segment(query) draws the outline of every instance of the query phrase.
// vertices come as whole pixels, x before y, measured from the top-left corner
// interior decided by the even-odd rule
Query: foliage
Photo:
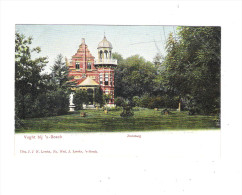
[[[117,97],[117,99],[116,97],[114,101],[116,106],[117,107],[123,107],[125,104],[125,99],[121,97]]]
[[[120,115],[122,117],[130,117],[134,115],[134,111],[133,113],[132,108],[130,105],[124,105],[123,108],[123,110]]]
[[[62,90],[58,90],[56,91],[49,91],[45,94],[43,94],[39,95],[35,101],[34,100],[32,115],[28,117],[36,117],[55,116],[60,115],[67,114],[68,110],[69,102],[69,95],[63,91]]]
[[[53,89],[59,88],[64,90],[68,90],[70,86],[72,86],[74,83],[75,82],[71,80],[74,78],[68,76],[69,72],[68,67],[64,61],[62,54],[58,54],[55,60],[54,64],[51,68],[51,76],[50,74],[51,83],[52,87],[53,85]]]
[[[111,98],[111,94],[105,94],[104,92],[103,97],[103,101],[106,105],[108,103]]]
[[[150,96],[147,94],[145,94],[145,95],[138,99],[137,97],[137,101],[136,106],[139,106],[145,108],[152,108],[150,109],[159,108],[177,108],[178,104],[178,97],[171,97],[167,95],[159,96]]]
[[[42,50],[38,47],[31,49],[32,37],[26,38],[23,34],[16,33],[15,36],[15,107],[16,111],[15,113],[18,118],[25,118],[27,113],[31,107],[31,103],[37,98],[39,94],[44,93],[45,89],[44,79],[46,75],[41,75],[41,73],[48,62],[46,57],[40,57],[35,59],[31,59],[31,54],[35,52],[38,53]]]
[[[146,93],[151,93],[153,89],[154,82],[153,82],[156,75],[156,69],[154,65],[138,55],[134,55],[124,60],[119,60],[122,62],[119,62],[118,66],[115,71],[115,94],[117,98],[117,96],[124,97],[122,98],[133,100],[131,99],[135,96],[140,96]]]
[[[101,107],[104,105],[104,101],[103,92],[99,86],[96,90],[95,88],[95,92],[93,93],[95,93],[94,98],[95,103],[99,104],[100,108]]]
[[[38,117],[55,116],[60,115],[67,114],[69,105],[68,94],[60,90],[56,90],[58,91],[49,91],[45,93],[40,94],[34,99],[32,99],[31,94],[26,94],[28,95],[24,96],[24,100],[18,99],[16,101],[24,102],[24,106],[26,106],[25,111],[25,117],[28,118]],[[15,111],[17,116],[19,111],[17,106]]]
[[[136,106],[137,107],[141,105],[141,100],[139,96],[134,96],[132,100],[132,101],[135,107]]]
[[[31,49],[32,39],[31,37],[27,38],[22,34],[16,33],[15,36],[15,113],[17,120],[22,119],[36,117],[54,116],[58,115],[67,114],[68,110],[69,103],[69,99],[68,90],[66,86],[67,77],[68,71],[62,61],[62,55],[58,55],[57,59],[52,69],[52,73],[49,75],[43,73],[45,67],[48,62],[46,57],[39,57],[35,59],[32,59],[32,53],[40,53],[40,48],[38,47]]]
[[[168,53],[163,63],[166,68],[162,76],[162,82],[168,89],[185,101],[183,102],[190,102],[191,105],[187,104],[187,110],[192,109],[191,113],[212,114],[215,110],[220,108],[220,67],[221,31],[221,27],[180,27],[179,35],[179,39],[175,38],[170,34],[166,47]]]
[[[87,91],[83,90],[76,90],[74,95],[73,98],[73,102],[76,107],[77,110],[83,109],[83,104],[87,104],[89,103],[88,98],[88,96]]]
[[[113,59],[117,59],[118,65],[120,65],[124,64],[124,60],[121,54],[120,54],[116,52],[114,52],[113,54],[112,52],[112,57]]]

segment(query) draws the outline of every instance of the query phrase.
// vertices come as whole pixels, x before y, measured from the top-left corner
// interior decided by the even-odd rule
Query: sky
[[[111,42],[113,47],[113,52],[118,52],[125,58],[138,54],[143,57],[148,61],[152,61],[156,54],[160,52],[165,56],[165,42],[170,33],[176,33],[176,26],[136,26],[98,25],[16,25],[16,32],[22,33],[27,37],[32,36],[33,38],[32,47],[40,46],[41,50],[40,56],[47,56],[49,61],[45,70],[47,72],[49,72],[50,68],[53,64],[58,54],[61,54],[69,59],[75,54],[84,37],[85,41],[92,55],[96,58],[97,56],[97,47],[99,43],[103,38],[105,33],[107,40]],[[33,57],[37,57],[34,54]]]

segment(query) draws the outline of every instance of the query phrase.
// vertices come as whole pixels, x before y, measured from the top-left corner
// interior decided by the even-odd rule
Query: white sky
[[[75,54],[78,48],[81,43],[81,39],[84,38],[92,55],[97,56],[97,44],[103,39],[104,31],[108,41],[112,42],[113,48],[113,52],[118,52],[125,58],[137,54],[144,57],[147,61],[152,61],[158,50],[164,55],[165,40],[166,40],[170,32],[174,33],[176,29],[176,26],[127,26],[103,25],[16,25],[16,31],[24,34],[24,35],[33,37],[32,47],[40,46],[41,50],[40,56],[48,56],[49,63],[46,68],[47,72],[50,66],[52,66],[57,55],[60,53],[69,59]]]

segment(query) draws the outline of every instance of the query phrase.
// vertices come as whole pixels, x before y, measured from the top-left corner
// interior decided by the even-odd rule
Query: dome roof
[[[112,48],[112,44],[106,39],[106,36],[104,36],[103,40],[98,44],[98,48]]]

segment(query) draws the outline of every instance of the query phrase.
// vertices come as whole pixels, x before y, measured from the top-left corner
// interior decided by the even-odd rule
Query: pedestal
[[[75,110],[75,105],[70,105],[69,107],[69,111],[72,112],[76,111]]]

